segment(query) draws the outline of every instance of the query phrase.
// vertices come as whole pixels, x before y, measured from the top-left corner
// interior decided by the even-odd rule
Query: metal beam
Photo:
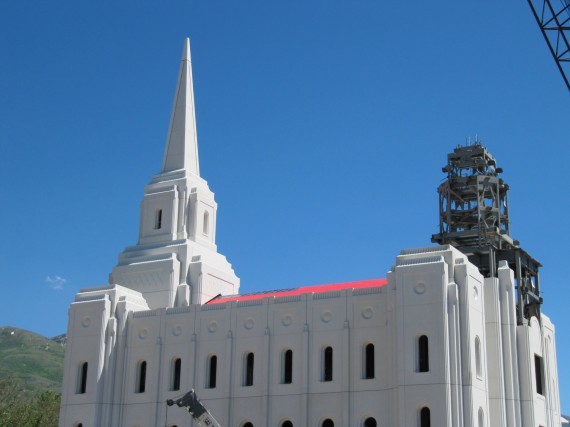
[[[559,6],[554,6],[552,0],[528,0],[529,5],[545,39],[553,57],[569,91],[570,90],[570,0],[559,0]]]

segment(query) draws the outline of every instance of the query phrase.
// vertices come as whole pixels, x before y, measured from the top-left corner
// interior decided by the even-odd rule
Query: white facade
[[[223,427],[304,426],[385,426],[560,427],[560,421],[554,328],[546,315],[520,326],[516,323],[514,274],[505,263],[500,265],[498,278],[484,278],[459,250],[447,245],[401,251],[386,279],[239,297],[239,278],[215,246],[216,202],[206,182],[199,175],[189,44],[186,40],[162,171],[146,187],[142,204],[138,244],[124,250],[110,277],[110,286],[80,290],[70,308],[60,427],[124,426],[193,426],[190,415],[179,407],[166,407],[166,401],[193,389]]]

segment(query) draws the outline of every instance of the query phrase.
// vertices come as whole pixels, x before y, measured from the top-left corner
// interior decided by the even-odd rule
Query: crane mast
[[[570,0],[527,0],[530,6],[537,22],[560,71],[568,89],[570,89]]]

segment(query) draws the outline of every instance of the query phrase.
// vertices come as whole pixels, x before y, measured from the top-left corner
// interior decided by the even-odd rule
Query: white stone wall
[[[484,279],[459,251],[446,246],[404,251],[388,275],[388,284],[381,287],[327,292],[240,302],[147,310],[141,294],[116,286],[83,291],[71,306],[61,426],[115,425],[119,426],[192,425],[190,416],[180,408],[166,406],[165,401],[193,388],[221,425],[238,427],[249,421],[255,426],[279,426],[288,419],[296,426],[320,426],[323,420],[330,417],[337,426],[362,426],[365,418],[374,417],[379,426],[419,426],[419,411],[424,406],[430,409],[432,426],[498,426],[512,419],[522,426],[560,426],[553,326],[545,315],[541,326],[534,318],[529,325],[511,325],[512,274],[503,265],[499,279]],[[418,336],[429,337],[429,371],[418,372]],[[333,347],[333,381],[323,381],[323,348]],[[374,379],[364,379],[365,345],[374,344]],[[78,368],[83,360],[90,361],[86,393],[77,393]],[[292,383],[283,385],[283,351],[293,350]],[[535,355],[542,357],[544,369],[543,395],[536,393]],[[244,386],[245,354],[254,353],[253,386]],[[208,388],[208,358],[217,355],[216,388]],[[137,370],[143,360],[147,363],[145,391],[137,394]],[[181,358],[180,390],[172,390],[174,359]],[[479,376],[477,365],[476,337],[480,345]],[[514,348],[509,333],[516,334]]]

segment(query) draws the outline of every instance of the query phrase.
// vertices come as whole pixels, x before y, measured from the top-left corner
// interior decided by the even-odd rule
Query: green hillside
[[[50,390],[60,392],[62,382],[63,366],[65,348],[63,344],[28,331],[8,326],[0,327],[0,379],[10,377],[22,380],[27,390],[40,391]]]

